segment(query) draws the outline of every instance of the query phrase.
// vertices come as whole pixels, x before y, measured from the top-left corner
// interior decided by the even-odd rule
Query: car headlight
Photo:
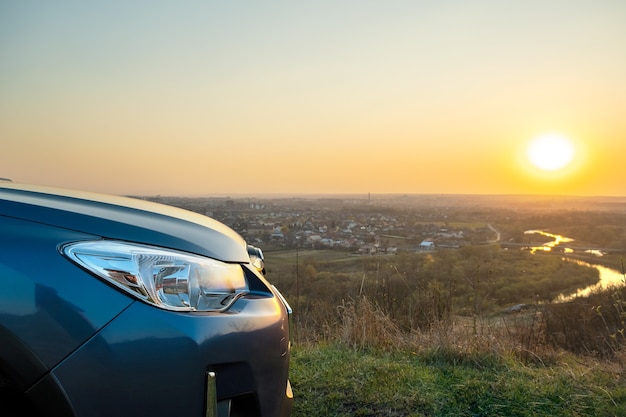
[[[247,293],[248,288],[243,269],[239,264],[229,264],[212,259],[182,252],[143,245],[107,240],[81,242],[65,245],[61,251],[70,259],[99,277],[116,286],[149,303],[165,309],[180,311],[219,311],[227,309],[238,298]]]

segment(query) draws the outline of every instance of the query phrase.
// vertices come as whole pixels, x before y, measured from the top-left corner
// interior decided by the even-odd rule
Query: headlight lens
[[[219,311],[227,309],[237,298],[247,293],[248,288],[242,267],[237,264],[229,264],[212,259],[186,253],[154,247],[115,241],[89,241],[66,245],[62,252],[70,259],[100,277],[145,301],[165,309],[181,311]]]

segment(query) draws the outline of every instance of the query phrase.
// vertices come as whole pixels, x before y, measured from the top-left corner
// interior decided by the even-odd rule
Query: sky
[[[73,1],[35,2],[0,0],[0,176],[14,181],[117,194],[152,195],[363,194],[546,194],[596,196],[626,196],[626,4],[623,0],[427,1],[186,1]],[[566,137],[576,151],[566,167],[547,171],[534,166],[525,154],[533,138],[550,133]]]

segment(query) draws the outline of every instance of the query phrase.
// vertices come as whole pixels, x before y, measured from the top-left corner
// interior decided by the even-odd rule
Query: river
[[[595,291],[625,283],[626,278],[623,273],[617,270],[600,265],[566,258],[565,260],[599,270],[599,279],[598,283],[583,289],[578,290],[576,293],[568,295],[561,294],[558,299],[559,303],[571,300],[577,297],[586,296]],[[530,248],[531,252],[542,251],[550,251],[557,246],[566,243],[572,243],[574,239],[554,234],[539,230],[528,230],[524,234],[538,234],[554,239],[540,246]],[[560,246],[564,253],[573,253],[572,249]],[[602,256],[602,253],[597,251],[588,251],[597,256]]]

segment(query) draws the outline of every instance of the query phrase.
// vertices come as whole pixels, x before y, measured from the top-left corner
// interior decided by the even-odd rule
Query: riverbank
[[[626,266],[625,253],[615,253],[603,254],[600,256],[587,253],[569,253],[564,255],[567,258],[577,260],[593,265],[599,265],[615,271],[615,273],[623,276],[626,272],[625,270]]]
[[[533,253],[544,252],[554,252],[566,259],[587,267],[598,269],[599,277],[599,282],[586,288],[579,289],[574,293],[569,295],[563,294],[559,297],[559,302],[568,301],[574,298],[587,296],[595,291],[598,291],[615,286],[626,284],[626,275],[624,263],[624,254],[617,251],[608,251],[581,249],[573,249],[572,244],[575,240],[572,238],[548,232],[544,230],[528,230],[524,232],[526,235],[535,234],[549,238],[551,240],[540,245],[525,247]]]

